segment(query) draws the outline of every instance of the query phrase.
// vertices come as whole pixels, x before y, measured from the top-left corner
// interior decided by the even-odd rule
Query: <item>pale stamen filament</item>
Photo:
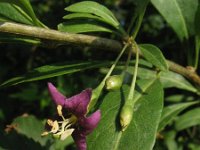
[[[51,130],[52,131],[47,132],[47,131],[42,133],[42,136],[44,136],[50,133],[53,133],[53,135],[58,136],[60,136],[60,139],[63,140],[72,134],[75,129],[70,127],[72,127],[72,125],[74,125],[77,121],[77,117],[73,115],[70,116],[70,118],[65,118],[63,115],[62,110],[62,106],[60,105],[57,106],[57,111],[59,116],[63,118],[61,119],[64,121],[58,121],[56,120],[54,121],[50,119],[47,120],[47,124],[52,127]]]

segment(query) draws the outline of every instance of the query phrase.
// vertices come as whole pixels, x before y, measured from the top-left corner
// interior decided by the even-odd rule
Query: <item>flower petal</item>
[[[80,117],[84,116],[87,112],[87,107],[89,103],[91,98],[92,91],[91,89],[87,89],[78,94],[72,97],[68,98],[65,100],[65,104],[64,106],[67,110],[68,111],[72,113],[78,117]]]
[[[93,131],[97,126],[99,122],[101,117],[101,113],[100,110],[97,110],[97,111],[93,113],[93,114],[86,118],[79,119],[79,123],[82,128],[82,133],[86,135],[87,135]]]
[[[79,150],[86,150],[87,147],[86,142],[86,136],[84,134],[80,134],[82,133],[78,130],[75,130],[72,134],[72,136],[76,145],[78,149]]]
[[[65,102],[66,97],[58,91],[54,85],[52,83],[48,83],[48,89],[51,96],[56,105],[60,105],[63,106]]]

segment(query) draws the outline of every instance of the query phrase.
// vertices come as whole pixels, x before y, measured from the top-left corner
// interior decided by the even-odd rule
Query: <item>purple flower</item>
[[[101,114],[99,109],[88,117],[86,117],[87,112],[88,112],[87,108],[89,103],[91,99],[92,91],[91,89],[87,89],[76,95],[69,98],[67,98],[62,94],[50,83],[48,83],[48,88],[50,93],[53,100],[57,106],[58,115],[62,118],[62,121],[58,120],[53,121],[53,120],[48,119],[47,123],[51,128],[50,132],[45,132],[41,135],[45,135],[49,133],[53,133],[54,136],[58,136],[62,140],[63,140],[69,136],[72,135],[73,138],[79,150],[86,150],[86,135],[90,134],[97,126],[100,120]],[[62,111],[64,108],[67,112],[65,117],[65,115]]]

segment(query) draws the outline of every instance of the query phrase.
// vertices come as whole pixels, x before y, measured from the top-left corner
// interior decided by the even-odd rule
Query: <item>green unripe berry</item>
[[[124,105],[120,113],[120,124],[122,128],[122,132],[123,130],[124,132],[130,123],[132,119],[133,113],[133,107],[132,107],[129,105]]]
[[[108,91],[117,90],[121,88],[123,82],[122,77],[123,76],[118,75],[114,75],[109,77],[106,79],[106,81],[105,86]]]

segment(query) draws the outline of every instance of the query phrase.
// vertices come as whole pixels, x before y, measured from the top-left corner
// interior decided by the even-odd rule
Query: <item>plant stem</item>
[[[126,105],[131,105],[133,107],[135,103],[136,102],[133,102],[134,93],[135,89],[137,74],[138,70],[139,58],[139,50],[137,45],[135,41],[132,46],[135,50],[136,54],[136,58],[135,67],[133,73],[133,77],[131,85],[129,94],[126,101],[125,100],[125,105],[128,104]]]
[[[126,72],[129,65],[132,53],[132,49],[130,49],[128,53],[128,57],[126,63],[124,67],[124,69],[122,73],[122,78],[123,78]]]
[[[54,48],[61,45],[71,44],[75,45],[84,46],[89,46],[92,48],[106,50],[118,52],[122,49],[122,44],[118,41],[105,38],[98,37],[86,35],[60,32],[55,30],[42,28],[38,27],[25,25],[21,24],[4,22],[5,23],[0,23],[0,32],[4,33],[8,33],[16,35],[21,35],[34,38],[34,37],[37,38],[41,39],[40,42],[36,41],[34,45],[39,45],[41,42],[41,46],[49,47],[50,48]],[[200,76],[195,72],[193,72],[184,67],[169,60],[167,60],[168,65],[170,70],[177,73],[182,75],[191,80],[195,83],[200,86]],[[34,44],[33,41],[32,44]]]
[[[120,51],[122,48],[122,44],[119,42],[114,40],[98,37],[80,34],[77,34],[62,32],[55,30],[38,27],[26,25],[18,24],[19,23],[2,22],[4,23],[0,23],[0,32],[13,34],[17,35],[21,35],[34,38],[34,37],[37,38],[41,39],[41,46],[52,48],[54,48],[58,46],[63,45],[69,44],[83,46],[89,46],[92,48],[106,50],[111,50],[116,51],[116,50]]]
[[[135,67],[133,73],[133,77],[131,85],[127,99],[126,98],[125,103],[122,108],[120,112],[120,124],[122,128],[120,129],[123,131],[125,131],[129,125],[132,119],[133,115],[133,109],[136,102],[133,97],[134,97],[135,88],[137,75],[138,70],[139,58],[139,50],[137,45],[136,42],[133,41],[132,44],[132,50],[135,50],[136,54],[136,58]]]
[[[89,103],[88,111],[96,105],[94,104],[96,104],[99,97],[102,91],[105,84],[106,79],[109,77],[116,66],[118,62],[122,55],[125,51],[129,45],[129,43],[126,43],[125,45],[118,56],[115,61],[112,65],[108,72],[104,78],[101,82],[93,91],[93,92],[90,104]]]

